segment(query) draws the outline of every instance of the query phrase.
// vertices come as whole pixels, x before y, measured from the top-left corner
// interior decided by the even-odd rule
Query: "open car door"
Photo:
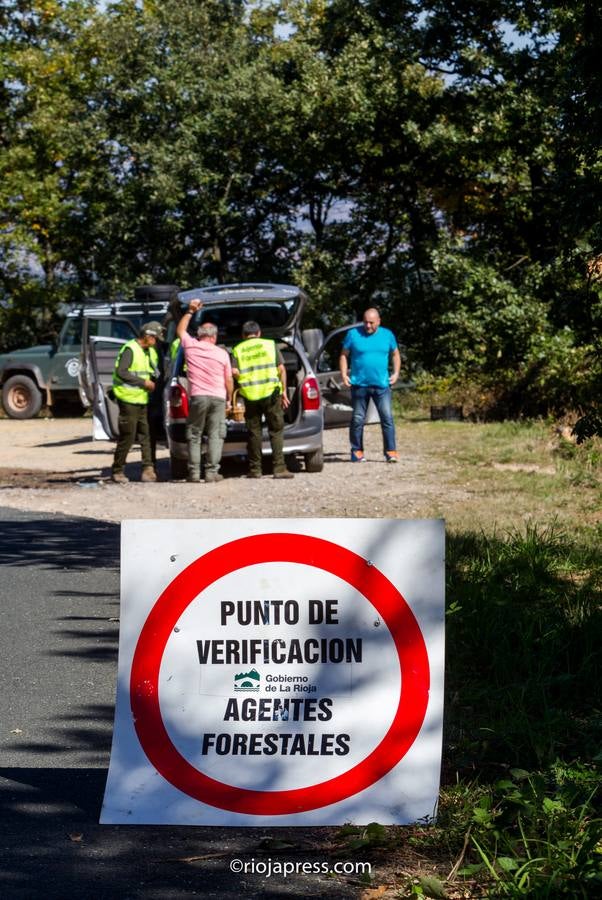
[[[86,393],[92,405],[93,417],[93,436],[95,440],[117,440],[119,432],[118,425],[119,408],[117,403],[112,396],[112,385],[115,362],[121,347],[128,341],[107,337],[90,337],[87,343],[86,362],[84,375],[86,380]]]
[[[339,328],[328,334],[321,345],[311,358],[321,392],[325,428],[348,427],[351,421],[352,412],[351,397],[351,389],[343,384],[339,368],[339,358],[344,338],[349,330],[358,326],[350,325]],[[371,400],[367,410],[365,424],[371,424],[379,421],[378,413]]]
[[[81,317],[81,345],[79,373],[79,391],[82,404],[86,407],[92,406],[94,401],[95,389],[92,379],[92,368],[90,364],[90,343],[92,339],[108,341],[110,339],[117,339],[121,344],[136,337],[138,333],[137,326],[125,317],[116,315],[104,316],[95,315],[93,309]]]

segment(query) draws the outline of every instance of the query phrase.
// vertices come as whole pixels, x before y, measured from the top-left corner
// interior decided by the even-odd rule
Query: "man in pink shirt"
[[[226,404],[231,405],[233,390],[233,382],[230,358],[227,351],[217,345],[217,327],[209,322],[199,326],[196,339],[189,335],[187,329],[191,318],[202,306],[201,300],[192,300],[177,326],[177,331],[185,356],[190,397],[190,406],[186,429],[188,449],[188,482],[199,482],[201,471],[201,440],[204,432],[207,437],[207,450],[205,464],[205,483],[221,481],[224,477],[218,473],[226,431],[225,416]]]

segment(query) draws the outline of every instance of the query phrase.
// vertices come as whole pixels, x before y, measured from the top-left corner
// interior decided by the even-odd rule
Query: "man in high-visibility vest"
[[[130,449],[136,440],[140,443],[142,455],[142,472],[141,481],[146,482],[155,482],[157,478],[153,465],[148,417],[149,395],[154,391],[158,373],[157,369],[158,359],[156,348],[157,341],[164,338],[164,330],[159,322],[149,322],[142,327],[139,337],[131,340],[124,344],[117,357],[113,374],[113,394],[119,406],[119,436],[115,451],[112,469],[112,481],[122,484],[129,481],[124,472],[125,462]]]
[[[248,431],[247,451],[248,459],[248,478],[258,478],[262,477],[262,420],[265,416],[272,452],[273,478],[294,478],[286,466],[283,450],[284,410],[290,405],[287,395],[286,371],[282,357],[274,341],[262,338],[260,327],[256,321],[247,321],[242,328],[242,341],[234,347],[232,372],[245,403],[245,420]]]

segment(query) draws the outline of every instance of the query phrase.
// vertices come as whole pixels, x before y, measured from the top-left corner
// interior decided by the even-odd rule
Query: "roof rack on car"
[[[100,311],[108,315],[118,315],[150,313],[164,314],[167,310],[168,305],[165,301],[155,300],[129,300],[109,301],[100,299],[84,300],[80,303],[71,305],[68,315],[77,316],[98,315]]]
[[[87,307],[93,308],[97,313],[99,308],[104,308],[110,313],[117,314],[124,311],[132,313],[156,312],[157,313],[166,312],[170,299],[179,291],[179,286],[171,284],[146,284],[136,286],[133,291],[133,295],[127,296],[120,295],[112,299],[92,297],[87,297],[79,303],[70,304],[70,315],[77,314],[85,315]]]

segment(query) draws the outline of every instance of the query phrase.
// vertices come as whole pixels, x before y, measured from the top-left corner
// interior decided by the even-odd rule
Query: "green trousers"
[[[245,420],[248,431],[247,451],[249,472],[255,474],[261,473],[262,467],[262,418],[265,417],[272,453],[273,473],[285,471],[286,467],[283,451],[284,416],[282,406],[280,392],[275,392],[271,396],[255,401],[250,401],[245,398]]]
[[[118,400],[119,416],[118,420],[119,436],[115,451],[112,469],[113,474],[123,473],[127,456],[134,442],[138,442],[141,448],[142,456],[142,468],[153,466],[147,408],[147,404],[133,404]]]
[[[188,448],[188,471],[189,477],[200,478],[201,460],[201,441],[204,432],[207,437],[207,451],[205,461],[205,474],[214,474],[218,472],[226,433],[225,410],[225,400],[219,398],[201,395],[191,397],[190,408],[186,428],[186,436]]]

